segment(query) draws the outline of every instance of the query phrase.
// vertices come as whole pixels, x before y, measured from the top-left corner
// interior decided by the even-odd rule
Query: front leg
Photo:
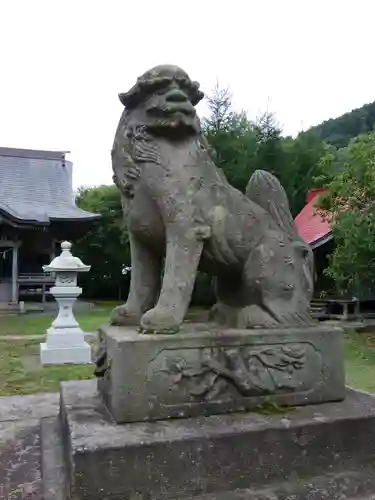
[[[160,296],[156,306],[143,315],[141,322],[141,326],[146,333],[176,333],[183,320],[189,305],[194,285],[198,267],[203,247],[203,241],[198,235],[197,229],[176,227],[171,226],[167,231],[166,255],[163,281]]]
[[[111,318],[111,324],[116,325],[127,325],[138,326],[143,313],[155,306],[160,287],[161,265],[159,257],[155,254],[141,242],[129,230],[129,235],[132,266],[130,288],[128,298],[126,304],[117,307],[112,311]]]

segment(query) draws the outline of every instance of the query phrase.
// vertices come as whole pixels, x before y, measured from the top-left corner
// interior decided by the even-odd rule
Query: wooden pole
[[[18,303],[18,271],[18,247],[19,246],[15,245],[12,248],[13,252],[12,253],[12,302],[14,303]]]

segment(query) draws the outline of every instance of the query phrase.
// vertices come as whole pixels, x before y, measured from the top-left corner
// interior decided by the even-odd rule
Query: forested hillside
[[[367,104],[357,109],[352,110],[337,118],[327,120],[299,135],[313,135],[317,138],[333,145],[338,148],[346,147],[351,138],[358,136],[360,134],[369,132],[373,130],[375,121],[375,102]]]

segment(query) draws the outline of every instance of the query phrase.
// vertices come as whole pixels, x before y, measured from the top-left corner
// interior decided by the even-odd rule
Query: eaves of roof
[[[312,248],[316,248],[329,241],[332,237],[331,229],[329,223],[316,212],[316,204],[319,197],[325,190],[320,189],[312,191],[308,194],[306,205],[295,218],[294,222],[298,233],[305,242],[309,244]]]

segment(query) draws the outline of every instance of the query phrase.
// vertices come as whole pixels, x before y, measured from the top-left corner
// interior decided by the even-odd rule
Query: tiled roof
[[[65,160],[65,154],[68,152],[59,151],[55,151],[35,150],[15,148],[5,147],[0,147],[0,156],[9,156],[19,158],[47,159]]]
[[[317,246],[321,239],[323,241],[332,233],[328,222],[318,215],[315,207],[317,200],[322,193],[327,191],[324,189],[317,189],[309,192],[307,198],[307,203],[300,213],[295,217],[295,225],[298,233],[302,238],[306,242],[313,246]]]
[[[0,148],[0,212],[7,217],[21,223],[38,224],[48,224],[52,221],[88,220],[98,218],[99,215],[84,211],[75,205],[72,184],[72,163],[66,160],[63,152],[55,152],[24,150],[19,150],[11,148]]]

